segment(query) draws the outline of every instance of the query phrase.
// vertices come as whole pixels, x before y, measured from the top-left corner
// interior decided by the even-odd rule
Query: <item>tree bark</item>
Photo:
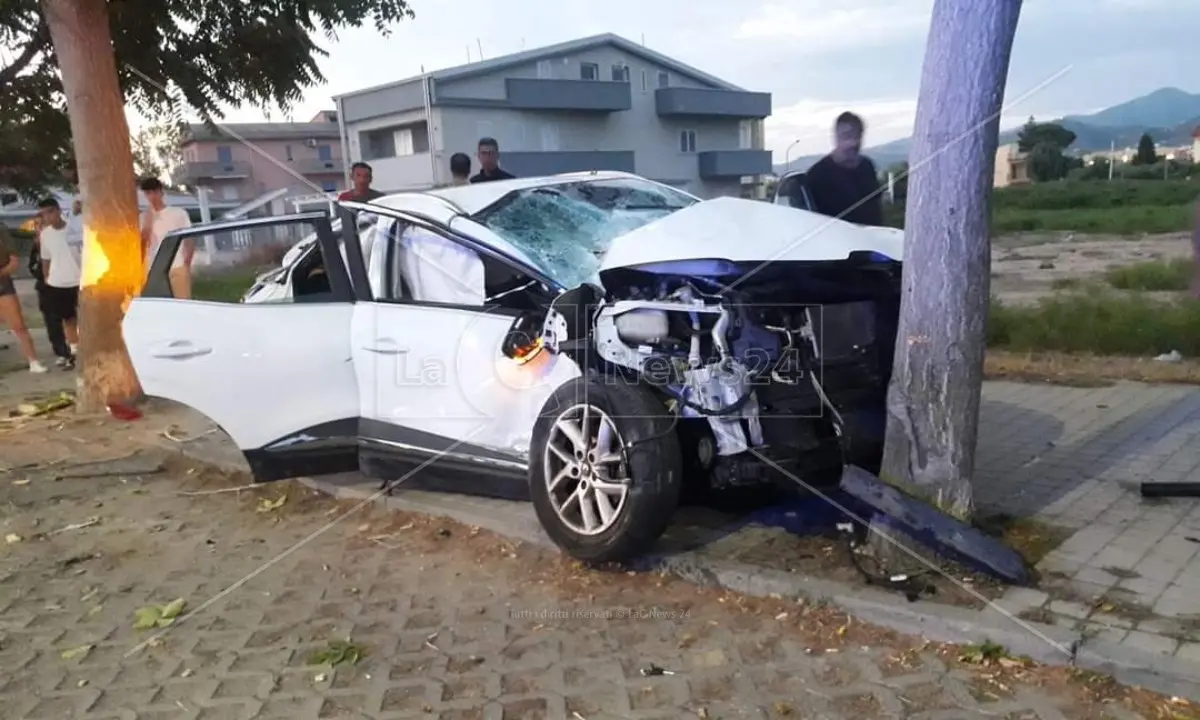
[[[962,520],[970,519],[973,508],[971,483],[977,434],[990,288],[990,205],[1000,113],[1021,0],[935,0],[925,56],[910,161],[905,230],[903,288],[893,375],[887,398],[888,422],[881,477]]]
[[[70,120],[80,191],[83,197],[85,231],[79,317],[81,381],[78,401],[82,410],[96,409],[108,403],[129,401],[140,395],[141,390],[122,337],[121,322],[128,303],[141,289],[144,274],[129,130],[118,78],[106,0],[42,0],[42,8],[58,59]]]

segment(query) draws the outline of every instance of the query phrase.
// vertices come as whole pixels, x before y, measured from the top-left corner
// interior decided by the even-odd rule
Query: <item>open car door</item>
[[[359,393],[350,350],[350,331],[355,299],[347,267],[325,211],[285,216],[209,224],[174,233],[165,238],[151,265],[143,294],[132,302],[124,321],[124,334],[134,367],[146,394],[178,402],[201,412],[222,427],[245,455],[258,481],[358,470]],[[244,294],[263,271],[277,266],[289,247],[315,231],[320,252],[310,253],[289,271],[294,294],[277,302],[242,303]],[[190,278],[178,261],[193,253]]]

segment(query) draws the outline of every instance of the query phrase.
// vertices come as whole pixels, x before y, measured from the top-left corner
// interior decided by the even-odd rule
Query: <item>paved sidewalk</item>
[[[975,488],[982,510],[1036,518],[1077,531],[1039,564],[1045,592],[1011,591],[1002,603],[1012,611],[1084,632],[1088,638],[1200,663],[1200,502],[1190,499],[1142,500],[1138,491],[1140,481],[1200,481],[1200,391],[1191,387],[1119,383],[1111,387],[1086,389],[1011,383],[986,383]]]
[[[1023,718],[1044,720],[1155,717],[1174,706],[1167,700],[1045,668],[964,665],[957,650],[883,632],[830,607],[720,593],[656,575],[584,571],[560,556],[456,524],[368,507],[320,532],[350,508],[288,482],[237,492],[181,495],[235,487],[245,480],[172,459],[163,473],[154,457],[121,458],[135,435],[146,441],[175,418],[158,416],[124,426],[84,419],[48,421],[4,434],[6,472],[0,479],[2,532],[20,537],[2,547],[0,569],[0,718],[140,720],[374,718],[500,719],[705,718]],[[197,612],[164,629],[161,639],[132,627],[135,610],[178,598]],[[112,477],[52,479],[72,472],[67,464],[39,471],[19,467],[38,458],[78,463],[91,457],[118,458],[122,472]],[[367,653],[358,665],[310,666],[311,656],[348,637]]]

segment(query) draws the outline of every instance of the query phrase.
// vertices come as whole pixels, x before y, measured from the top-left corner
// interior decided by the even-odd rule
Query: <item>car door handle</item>
[[[408,349],[399,346],[395,340],[391,338],[377,338],[375,341],[364,346],[364,350],[380,354],[386,354],[391,355],[408,353]]]
[[[167,359],[186,359],[201,356],[211,353],[211,348],[197,346],[189,341],[183,340],[177,340],[161,344],[150,352],[152,357]]]

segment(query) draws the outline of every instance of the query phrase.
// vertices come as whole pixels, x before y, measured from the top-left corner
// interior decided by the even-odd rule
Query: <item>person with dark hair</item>
[[[477,147],[477,156],[480,163],[480,172],[470,178],[470,183],[476,183],[510,179],[516,177],[499,167],[499,161],[500,153],[498,143],[494,138],[484,137],[479,140]]]
[[[807,170],[806,183],[817,212],[856,224],[878,226],[883,224],[882,197],[878,175],[873,162],[861,153],[865,125],[863,119],[851,112],[843,112],[836,119],[834,125],[834,150]]]
[[[384,193],[375,190],[370,187],[373,180],[373,170],[370,165],[364,162],[354,162],[351,167],[352,189],[342,192],[337,199],[343,201],[369,202],[378,198],[383,197]]]
[[[27,269],[34,281],[34,287],[38,300],[39,310],[43,318],[48,340],[57,359],[56,364],[65,368],[74,354],[67,342],[63,324],[54,320],[51,302],[46,291],[45,274],[41,257],[40,232],[35,235],[27,265]],[[41,222],[39,218],[38,223],[38,230],[40,231]]]
[[[471,162],[470,158],[467,154],[459,152],[452,155],[450,159],[451,185],[459,186],[470,183],[471,167]]]
[[[191,220],[186,211],[181,208],[166,205],[165,188],[157,178],[150,177],[141,181],[140,188],[150,207],[142,215],[141,221],[143,252],[148,271],[156,256],[163,239],[168,233],[190,227]],[[184,239],[179,246],[169,270],[169,281],[173,296],[180,299],[191,299],[191,267],[195,251],[193,239]]]
[[[81,248],[73,245],[67,222],[63,218],[61,207],[55,198],[48,197],[38,203],[38,213],[41,227],[38,237],[38,242],[44,285],[39,301],[48,328],[54,326],[61,329],[70,349],[65,357],[59,352],[58,364],[66,369],[74,368],[78,337],[77,315],[81,272]]]

